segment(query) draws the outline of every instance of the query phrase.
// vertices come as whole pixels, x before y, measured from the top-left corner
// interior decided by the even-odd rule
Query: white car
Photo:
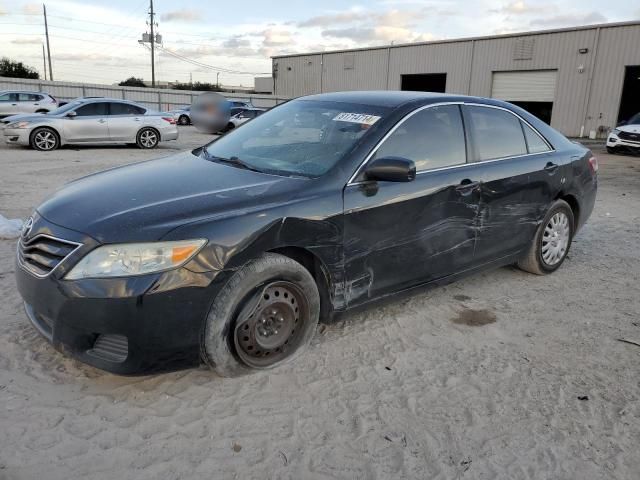
[[[617,127],[610,132],[606,144],[606,148],[609,153],[615,153],[622,150],[632,151],[637,154],[640,153],[640,113],[637,113],[626,123]]]
[[[230,118],[228,123],[224,131],[228,131],[234,129],[252,119],[258,116],[266,111],[265,109],[253,107],[244,108],[244,109]]]
[[[183,126],[191,124],[191,119],[190,114],[191,106],[186,106],[181,108],[172,110],[168,113],[172,114],[178,125],[182,125]]]
[[[24,113],[46,113],[58,108],[58,101],[52,96],[44,92],[24,91],[12,91],[6,90],[0,92],[0,117]]]
[[[3,119],[6,124],[3,132],[6,144],[29,146],[37,150],[50,151],[66,144],[134,144],[143,149],[155,148],[160,141],[175,140],[179,137],[175,119],[170,115],[152,111],[135,103],[118,99],[97,98],[75,100],[47,114],[17,115]]]

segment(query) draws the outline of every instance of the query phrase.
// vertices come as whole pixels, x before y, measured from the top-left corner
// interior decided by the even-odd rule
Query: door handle
[[[459,185],[455,187],[456,191],[457,191],[463,195],[467,195],[480,186],[480,182],[476,181],[472,181],[469,179],[463,179]]]
[[[544,170],[548,172],[549,174],[553,174],[558,169],[558,165],[552,162],[548,162],[544,168]]]
[[[135,121],[139,122],[140,120],[140,118],[134,118],[134,122]]]

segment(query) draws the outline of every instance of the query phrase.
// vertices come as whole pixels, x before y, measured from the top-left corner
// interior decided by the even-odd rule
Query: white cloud
[[[190,9],[181,9],[179,10],[171,11],[161,15],[160,19],[163,21],[170,22],[174,21],[178,22],[187,23],[196,23],[201,22],[203,18],[203,14],[198,11]]]
[[[492,12],[509,14],[512,15],[526,15],[547,12],[547,13],[555,11],[556,9],[555,5],[541,4],[533,5],[521,0],[507,4],[501,8],[492,10]]]
[[[40,44],[42,43],[42,39],[36,38],[18,38],[10,41],[12,42],[10,43],[17,45],[27,45]]]
[[[607,21],[607,17],[596,11],[584,14],[563,14],[554,16],[535,19],[530,22],[530,26],[543,27],[573,26],[604,23]]]

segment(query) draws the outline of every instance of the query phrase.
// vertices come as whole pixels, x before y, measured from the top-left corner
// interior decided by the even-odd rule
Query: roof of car
[[[463,95],[427,92],[405,91],[357,91],[324,93],[302,97],[299,98],[305,100],[332,101],[350,103],[357,103],[388,107],[396,107],[409,102],[423,100],[429,103],[444,101],[459,101],[464,99],[485,102],[488,100],[475,97],[470,97]]]

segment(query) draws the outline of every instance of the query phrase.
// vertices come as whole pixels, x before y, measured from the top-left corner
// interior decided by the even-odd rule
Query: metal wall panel
[[[356,90],[386,90],[388,49],[374,49],[355,53],[335,53],[323,55],[322,92]]]
[[[589,76],[587,72],[593,60],[596,32],[595,28],[592,30],[581,30],[498,39],[476,40],[471,81],[471,95],[490,97],[493,72],[527,70],[558,70],[555,98],[551,121],[551,125],[567,135],[577,136],[580,132]],[[534,40],[532,60],[514,60],[514,48],[519,38],[530,38]],[[588,54],[579,54],[580,48],[588,48]],[[584,67],[581,73],[580,65]]]
[[[493,76],[491,97],[494,98],[509,101],[522,101],[553,102],[555,98],[557,75],[557,70],[535,70],[533,71],[494,72]]]
[[[435,73],[447,73],[446,93],[467,94],[468,81],[471,64],[472,41],[461,41],[461,42],[395,47],[390,50],[390,64],[388,88],[392,90],[399,90],[401,86],[401,75],[406,74]]]
[[[275,94],[279,96],[294,97],[322,92],[321,85],[322,54],[314,54],[312,55],[306,55],[274,59],[274,68],[277,68],[276,80],[276,89]]]
[[[612,28],[601,28],[595,68],[593,72],[593,78],[591,88],[591,93],[586,112],[585,135],[591,130],[596,130],[600,127],[610,128],[616,126],[621,98],[626,66],[640,65],[640,26],[628,26]]]

